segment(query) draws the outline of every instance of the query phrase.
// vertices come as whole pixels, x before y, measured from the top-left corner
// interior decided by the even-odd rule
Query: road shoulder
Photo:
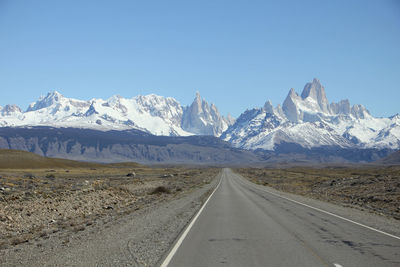
[[[51,237],[37,246],[30,244],[21,244],[12,249],[1,251],[2,266],[120,266],[154,266],[170,247],[218,183],[220,174],[213,181],[179,198],[164,202],[153,203],[147,207],[122,217],[84,230],[68,237],[68,241],[57,236]]]

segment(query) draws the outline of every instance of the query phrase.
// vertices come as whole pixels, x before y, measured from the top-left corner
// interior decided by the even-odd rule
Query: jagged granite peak
[[[351,111],[351,108],[350,103],[348,99],[344,99],[346,100],[341,100],[340,102],[336,103],[332,102],[330,105],[330,110],[332,114],[342,114],[349,115]]]
[[[241,114],[236,121],[221,137],[225,140],[240,148],[273,150],[284,143],[291,143],[306,148],[326,146],[331,147],[364,149],[368,148],[387,149],[400,149],[400,116],[394,116],[387,118],[374,118],[364,106],[360,105],[351,106],[349,100],[343,100],[337,103],[328,104],[324,88],[318,79],[314,79],[311,83],[306,84],[300,97],[293,88],[289,92],[281,108],[278,104],[275,110],[271,103],[267,101],[263,108],[248,110]]]
[[[398,113],[395,114],[389,117],[389,119],[394,120],[400,122],[400,114]]]
[[[179,128],[182,119],[183,109],[179,102],[175,99],[171,97],[166,97],[160,96],[153,94],[148,95],[144,96],[141,95],[134,98],[142,106],[145,111],[150,113],[153,117],[159,117],[163,119],[172,121]]]
[[[196,94],[195,99],[200,102],[202,101],[202,99],[199,91],[196,91]]]
[[[282,106],[282,108],[283,112],[289,121],[294,122],[298,122],[300,119],[300,114],[298,109],[297,104],[300,99],[300,98],[295,91],[294,88],[291,88]]]
[[[73,109],[89,108],[91,104],[91,101],[87,101],[79,100],[71,98],[67,98],[57,91],[53,91],[48,93],[45,97],[40,97],[38,101],[30,104],[26,112],[37,111],[43,109],[49,108],[51,109],[50,113],[56,113],[59,111],[69,111]]]
[[[0,109],[2,115],[5,116],[9,116],[18,113],[22,113],[22,111],[20,107],[14,104],[9,104]]]
[[[222,118],[222,117],[219,112],[216,106],[212,103],[211,103],[210,107],[210,111],[211,119],[215,121],[216,121]]]
[[[201,98],[200,93],[196,91],[196,96],[193,102],[190,106],[185,108],[183,112],[182,121],[181,125],[183,130],[199,135],[210,135],[219,136],[229,127],[232,120],[228,120],[222,116],[219,112],[217,108],[214,104],[209,105],[208,102]]]
[[[85,113],[84,116],[87,117],[91,116],[95,114],[99,114],[99,113],[96,109],[94,105],[96,103],[93,101],[89,108]],[[99,123],[97,124],[102,124],[100,123]]]
[[[317,78],[314,78],[312,82],[306,84],[301,95],[302,99],[304,100],[308,98],[310,98],[316,101],[317,101],[318,104],[322,112],[328,113],[330,112],[329,108],[329,104],[328,100],[326,96],[325,89]]]
[[[125,113],[127,113],[128,110],[126,106],[121,103],[123,100],[123,98],[119,95],[115,95],[106,100],[106,102],[101,104],[104,107],[109,107],[118,112]],[[94,99],[91,105],[91,106],[97,101],[95,100]]]
[[[355,104],[351,109],[351,111],[350,111],[353,116],[358,119],[364,119],[370,115],[369,111],[362,105],[360,104]]]
[[[266,100],[268,101],[264,104],[263,109],[267,114],[273,114],[273,115],[278,117],[282,119],[287,117],[285,115],[283,110],[280,104],[277,105],[276,108],[274,108],[270,100]]]
[[[39,98],[39,100],[34,103],[30,104],[27,110],[28,111],[33,111],[48,107],[49,106],[53,105],[55,103],[59,102],[60,99],[64,96],[57,91],[52,91],[54,92],[49,92],[44,98],[43,96]]]
[[[266,100],[268,101],[264,104],[264,109],[267,113],[274,114],[274,109],[270,100]]]
[[[235,122],[235,118],[231,116],[231,115],[229,112],[225,119],[226,123],[230,126],[234,124]]]
[[[276,110],[279,116],[281,117],[285,117],[285,115],[282,107],[279,103],[276,108]]]
[[[194,100],[190,107],[193,107],[193,112],[197,112],[195,113],[199,114],[203,112],[203,107],[202,109],[203,103],[200,93],[198,92],[200,91],[196,91],[196,95]],[[206,103],[204,103],[204,105],[209,105]]]
[[[0,127],[5,126],[40,126],[63,127],[95,129],[104,131],[111,130],[121,130],[136,129],[157,135],[178,136],[187,136],[196,134],[219,135],[231,125],[234,123],[234,119],[221,116],[217,108],[214,104],[209,105],[206,101],[202,100],[200,94],[197,92],[195,100],[192,106],[193,112],[192,112],[194,123],[197,119],[196,132],[190,132],[182,129],[184,110],[188,111],[188,107],[183,107],[177,100],[171,97],[164,97],[153,94],[147,95],[141,95],[130,98],[125,98],[118,95],[115,95],[105,100],[96,98],[89,100],[81,100],[69,98],[56,91],[54,91],[32,103],[25,112],[17,112],[18,110],[10,106],[0,111]]]
[[[288,97],[294,98],[298,98],[299,97],[294,88],[292,88],[289,90]]]
[[[0,111],[0,127],[33,126],[43,126],[93,129],[105,131],[112,130],[130,130],[135,129],[158,135],[180,136],[195,135],[209,135],[220,136],[223,132],[222,138],[241,148],[256,149],[274,149],[276,145],[281,145],[286,142],[309,148],[321,146],[340,147],[350,147],[360,149],[371,148],[400,149],[400,115],[387,118],[374,118],[365,107],[361,105],[351,106],[349,100],[343,100],[337,103],[330,103],[325,110],[325,90],[318,80],[314,78],[313,82],[307,84],[300,97],[292,88],[282,106],[278,105],[274,108],[268,100],[263,107],[249,110],[243,113],[236,121],[229,114],[226,118],[220,114],[217,107],[201,98],[198,91],[191,106],[183,106],[173,98],[154,95],[138,96],[127,99],[117,95],[106,100],[94,98],[88,101],[74,99],[65,97],[57,92],[52,92],[31,104],[26,112],[21,112],[14,106],[3,107]]]
[[[279,117],[274,114],[268,112],[263,108],[253,108],[255,109],[247,110],[241,114],[234,124],[226,131],[220,137],[225,140],[230,140],[234,146],[246,149],[260,148],[269,150],[273,150],[274,144],[273,135],[270,135],[275,129],[280,127],[281,121]],[[266,139],[260,138],[260,132],[262,136],[268,136],[268,140]]]

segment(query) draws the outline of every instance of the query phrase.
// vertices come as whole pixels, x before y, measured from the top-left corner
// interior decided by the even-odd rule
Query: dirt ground
[[[0,249],[8,248],[21,243],[47,238],[51,235],[60,231],[69,232],[78,232],[95,223],[99,219],[109,216],[122,216],[140,209],[151,203],[168,200],[179,197],[211,181],[219,171],[218,169],[207,168],[165,168],[135,167],[120,165],[101,168],[39,169],[0,169]]]
[[[274,188],[278,190],[301,195],[345,206],[350,206],[396,219],[400,221],[400,167],[378,167],[342,168],[338,167],[324,168],[315,168],[296,167],[284,169],[258,168],[243,168],[234,170],[253,182]]]

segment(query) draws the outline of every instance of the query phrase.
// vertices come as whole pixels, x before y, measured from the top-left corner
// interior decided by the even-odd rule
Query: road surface
[[[294,266],[400,266],[400,239],[365,227],[335,216],[292,201],[281,197],[271,192],[265,187],[251,183],[229,169],[224,169],[220,184],[169,253],[160,266],[179,266]]]

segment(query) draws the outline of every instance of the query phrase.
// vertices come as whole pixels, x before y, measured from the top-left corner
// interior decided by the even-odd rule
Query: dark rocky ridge
[[[387,156],[394,151],[387,149],[383,150],[373,149],[342,149],[335,147],[323,147],[307,149],[293,143],[281,143],[275,147],[275,151],[258,150],[252,151],[234,148],[227,142],[213,136],[193,136],[185,137],[157,136],[138,130],[116,131],[102,131],[86,129],[42,127],[0,127],[0,148],[24,150],[48,157],[53,157],[95,162],[119,162],[134,161],[139,163],[188,164],[224,165],[233,166],[242,165],[260,166],[279,163],[287,164],[308,165],[318,163],[354,163],[375,161]]]
[[[100,131],[87,129],[65,128],[41,127],[20,128],[12,127],[1,127],[0,132],[0,148],[24,150],[48,157],[54,157],[85,161],[104,162],[114,162],[133,161],[141,163],[165,163],[232,164],[242,162],[251,163],[258,162],[259,158],[253,152],[233,148],[226,142],[212,136],[199,136],[179,137],[157,136],[137,130],[117,131]]]
[[[400,165],[400,150],[399,150],[392,153],[386,157],[381,159],[374,163],[377,163],[375,164],[392,165]]]

